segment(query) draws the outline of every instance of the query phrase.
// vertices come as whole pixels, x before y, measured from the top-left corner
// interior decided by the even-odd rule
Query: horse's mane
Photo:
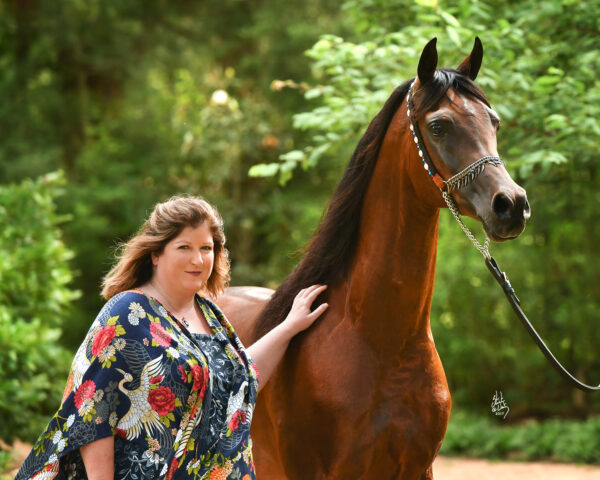
[[[281,284],[259,317],[255,329],[256,340],[283,321],[289,312],[295,295],[302,289],[315,284],[326,284],[331,287],[342,282],[350,270],[354,257],[359,231],[363,201],[367,189],[387,130],[397,110],[402,103],[413,80],[412,78],[395,89],[380,111],[373,119],[357,146],[334,194],[326,214],[309,244],[305,256],[290,275]],[[419,112],[422,114],[435,108],[446,95],[449,89],[477,98],[489,106],[484,94],[469,78],[452,69],[438,69],[433,79],[427,84],[420,102]]]

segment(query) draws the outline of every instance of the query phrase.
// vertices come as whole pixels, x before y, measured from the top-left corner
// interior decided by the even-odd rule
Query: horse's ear
[[[457,69],[459,72],[473,80],[476,78],[482,63],[483,51],[482,43],[478,36],[475,39],[473,48],[471,52],[460,65]]]
[[[438,62],[438,58],[436,46],[437,38],[432,38],[424,48],[419,61],[418,68],[418,77],[421,85],[424,85],[433,78]]]

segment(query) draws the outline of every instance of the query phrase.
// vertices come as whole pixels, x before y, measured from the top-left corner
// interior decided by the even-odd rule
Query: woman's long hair
[[[223,292],[229,283],[230,266],[228,252],[225,247],[225,238],[222,219],[217,210],[202,198],[190,196],[173,196],[166,202],[156,204],[151,214],[133,238],[118,247],[116,255],[118,261],[103,279],[101,295],[107,300],[119,292],[139,287],[151,280],[153,274],[152,253],[160,254],[167,243],[179,235],[184,228],[189,226],[194,228],[207,222],[212,234],[214,245],[214,261],[213,270],[207,282],[204,293],[214,297]]]

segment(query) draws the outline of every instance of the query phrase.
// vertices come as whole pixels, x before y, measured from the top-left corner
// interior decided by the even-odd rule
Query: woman
[[[223,291],[229,281],[229,264],[221,218],[213,207],[198,197],[175,197],[157,205],[136,236],[125,244],[118,262],[105,277],[102,292],[107,302],[98,315],[74,358],[61,407],[38,440],[17,475],[16,480],[32,478],[103,479],[227,479],[250,480],[255,478],[251,449],[250,424],[258,390],[268,380],[293,336],[311,325],[329,307],[324,303],[311,312],[311,304],[327,286],[313,286],[299,292],[285,321],[247,349],[243,347],[233,329],[216,305],[208,299]]]

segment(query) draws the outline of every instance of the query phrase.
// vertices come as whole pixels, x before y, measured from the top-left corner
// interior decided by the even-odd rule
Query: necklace
[[[190,326],[189,322],[185,319],[185,317],[191,310],[195,310],[195,304],[196,300],[194,299],[192,306],[186,310],[184,315],[179,316],[171,315],[180,320],[188,329]],[[152,285],[155,291],[156,291],[160,294],[163,299],[162,305],[163,304],[168,309],[168,313],[171,314],[171,312],[175,312],[176,313],[174,309],[164,300],[165,296],[158,289]]]
[[[185,312],[185,315],[182,315],[181,315],[180,319],[179,316],[176,317],[176,318],[181,320],[181,321],[188,329],[190,326],[189,322],[185,319],[185,317],[191,310],[195,309],[195,305],[192,306],[192,307]],[[172,308],[171,311],[173,311]],[[167,303],[166,305],[168,306]]]

